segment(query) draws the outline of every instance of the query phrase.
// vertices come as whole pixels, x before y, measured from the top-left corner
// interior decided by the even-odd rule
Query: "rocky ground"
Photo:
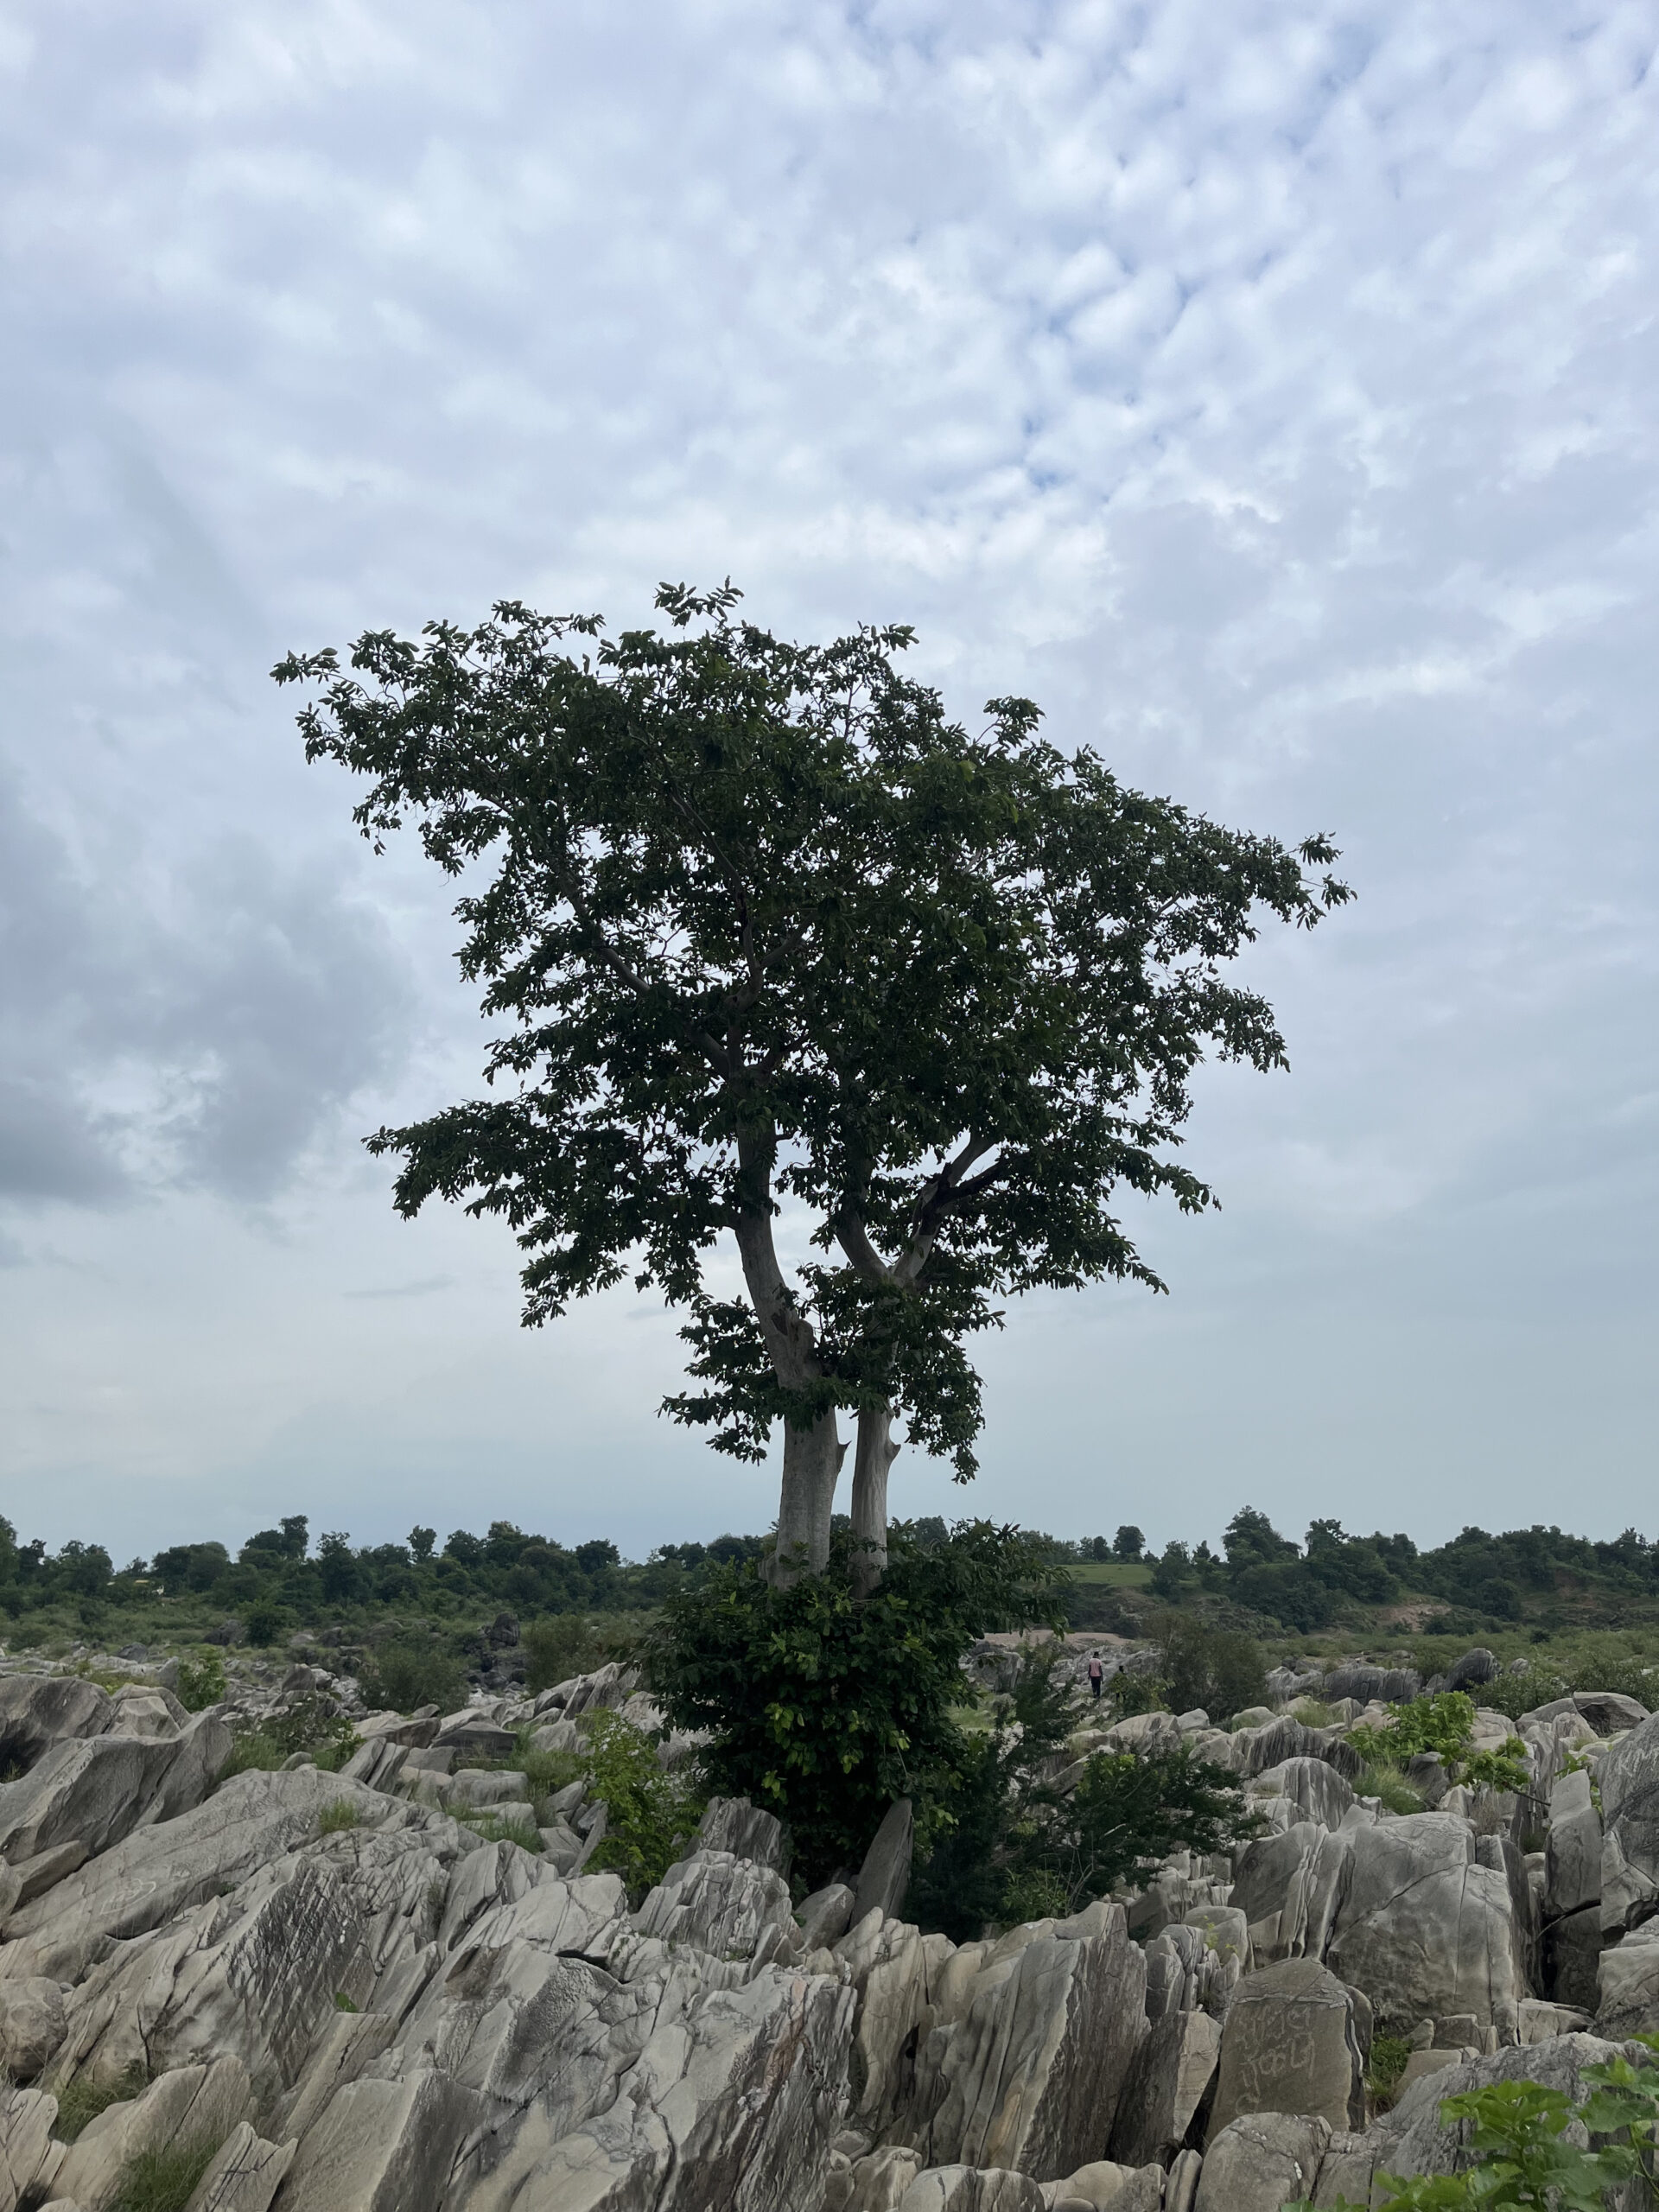
[[[308,1697],[353,1707],[353,1684],[308,1669],[240,1675],[224,1706],[188,1715],[160,1667],[109,1694],[73,1673],[10,1672],[0,1682],[0,2207],[115,2208],[143,2154],[212,2146],[194,2212],[1274,2212],[1288,2197],[1368,2199],[1376,2174],[1448,2171],[1468,2155],[1436,2113],[1448,2091],[1519,2074],[1567,2088],[1626,2036],[1659,2025],[1659,1721],[1628,1698],[1579,1695],[1510,1721],[1481,1710],[1476,1743],[1523,1738],[1530,1783],[1514,1796],[1451,1788],[1427,1766],[1415,1777],[1434,1809],[1399,1816],[1354,1791],[1360,1766],[1345,1730],[1420,1686],[1372,1668],[1272,1677],[1274,1701],[1223,1732],[1198,1712],[1079,1730],[1071,1754],[1183,1737],[1240,1776],[1266,1826],[1230,1859],[1171,1859],[1141,1893],[958,1948],[904,1921],[909,1808],[895,1807],[857,1878],[792,1904],[785,1833],[740,1800],[711,1804],[695,1847],[633,1912],[617,1876],[585,1871],[604,1829],[578,1783],[540,1807],[539,1850],[478,1834],[480,1808],[531,1821],[526,1778],[488,1765],[528,1727],[551,1750],[580,1744],[586,1715],[607,1707],[657,1718],[614,1667],[531,1698],[484,1699],[452,1715],[356,1714],[357,1749],[338,1775],[306,1762],[221,1779],[235,1731]],[[1387,2033],[1414,2046],[1397,2104],[1373,2118],[1365,2086],[1372,2037]],[[1311,1729],[1283,1708],[1313,1694],[1334,1723]],[[93,2085],[121,2094],[76,2131]]]

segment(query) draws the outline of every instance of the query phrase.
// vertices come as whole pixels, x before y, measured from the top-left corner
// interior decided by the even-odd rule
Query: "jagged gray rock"
[[[1546,1918],[1556,1919],[1591,1904],[1599,1907],[1602,1874],[1602,1821],[1592,1801],[1591,1777],[1584,1770],[1562,1775],[1554,1782],[1549,1796],[1549,1827],[1547,1847]]]
[[[59,2110],[55,2098],[30,2088],[13,2088],[0,2083],[0,2212],[14,2212],[22,2196],[34,2191],[48,2164],[58,2154],[50,2133]]]
[[[1005,2169],[982,2169],[958,2164],[925,2170],[917,2175],[899,2202],[899,2212],[1046,2212],[1044,2192],[1023,2173]]]
[[[52,2178],[57,2194],[73,2199],[87,2212],[103,2212],[117,2197],[126,2164],[143,2151],[200,2142],[217,2149],[249,2111],[251,2090],[246,2070],[234,2056],[224,2056],[207,2065],[188,2066],[164,2072],[135,2099],[111,2105],[87,2123]]]
[[[281,2145],[261,2139],[250,2122],[240,2121],[219,2148],[187,2202],[184,2212],[266,2212],[294,2158],[298,2144],[291,2140]]]
[[[855,1923],[874,1909],[893,1917],[900,1913],[911,1874],[914,1827],[911,1800],[904,1797],[894,1802],[883,1819],[868,1850],[859,1873],[852,1916]]]
[[[115,1709],[111,1699],[98,1686],[79,1677],[16,1675],[0,1678],[0,1767],[31,1768],[48,1749],[62,1741],[95,1737],[109,1730]]]
[[[1321,1823],[1307,1821],[1247,1844],[1240,1856],[1231,1900],[1247,1916],[1255,1962],[1262,1966],[1284,1958],[1324,1957],[1338,1910],[1345,1900],[1352,1848],[1352,1829],[1329,1831]]]
[[[1363,2126],[1365,2115],[1363,2061],[1351,1993],[1337,1977],[1309,1958],[1285,1961],[1245,1977],[1234,1994],[1221,2040],[1216,2096],[1208,2129],[1211,2142],[1217,2141],[1232,2122],[1247,2114],[1282,2113],[1322,2120],[1329,2128]]]
[[[709,1799],[698,1828],[697,1843],[705,1850],[727,1853],[788,1877],[791,1857],[789,1832],[777,1818],[741,1798],[715,1797]]]
[[[1203,2012],[1172,2012],[1154,2022],[1141,2044],[1126,2078],[1109,2145],[1110,2158],[1125,2167],[1138,2168],[1151,2163],[1168,2164],[1185,2145],[1216,2075],[1223,2034],[1218,2023]]]
[[[1628,1933],[1619,1942],[1599,1952],[1597,1957],[1598,1983],[1596,2029],[1599,2034],[1617,2037],[1650,2034],[1659,2031],[1659,1922],[1649,1922]]]
[[[1100,1932],[1069,1934],[1065,1923],[1052,1924],[1053,1932],[1014,1931],[1017,1948],[995,1947],[962,1993],[966,2005],[928,2036],[918,2061],[914,2117],[903,2132],[934,2163],[1015,2167],[1042,2181],[1058,2177],[1105,2154],[1124,2081],[1147,2027],[1145,1956],[1128,1939],[1122,1907],[1103,1904],[1080,1916]]]
[[[30,2083],[42,2072],[63,2041],[67,2026],[63,1995],[58,1983],[42,1977],[23,1977],[0,1981],[0,2072],[12,2082]]]
[[[1598,1777],[1609,1862],[1604,1871],[1602,1896],[1613,1908],[1611,1923],[1630,1927],[1659,1912],[1659,1717],[1645,1719],[1609,1750],[1600,1760]]]
[[[23,1777],[0,1786],[0,1855],[16,1864],[73,1840],[96,1855],[138,1827],[173,1817],[200,1802],[229,1756],[232,1741],[228,1725],[216,1711],[200,1714],[176,1739],[101,1735],[61,1740],[45,1750]]]
[[[850,1925],[855,1892],[846,1884],[832,1883],[808,1896],[795,1910],[795,1916],[802,1930],[804,1947],[809,1950],[836,1944]]]
[[[1351,1857],[1325,1956],[1340,1980],[1366,1992],[1381,2027],[1408,2031],[1420,2018],[1468,2012],[1496,2026],[1501,2041],[1518,2033],[1518,2003],[1529,1992],[1522,1979],[1513,1900],[1505,1872],[1478,1863],[1474,1834],[1467,1821],[1451,1814],[1425,1813],[1345,1831]]]
[[[1195,2212],[1278,2212],[1287,2201],[1310,2196],[1332,2133],[1324,2119],[1268,2111],[1239,2117],[1214,2139],[1205,2152],[1194,2201]]]
[[[669,1869],[663,1882],[649,1892],[635,1917],[640,1933],[671,1943],[686,1943],[722,1960],[769,1959],[792,1949],[800,1942],[791,1911],[789,1886],[780,1874],[749,1858],[739,1858],[724,1850],[699,1849]]]

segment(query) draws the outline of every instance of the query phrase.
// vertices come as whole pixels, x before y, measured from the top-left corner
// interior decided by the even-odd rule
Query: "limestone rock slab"
[[[1321,2120],[1328,2128],[1362,2126],[1364,2119],[1363,2066],[1351,1992],[1332,1974],[1311,1959],[1284,1961],[1243,1978],[1235,1993],[1221,2039],[1216,2097],[1208,2134],[1212,2144],[1243,2114],[1275,2113]]]

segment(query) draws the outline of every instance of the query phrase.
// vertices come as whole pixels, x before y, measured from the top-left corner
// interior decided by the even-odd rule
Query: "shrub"
[[[254,1726],[238,1728],[222,1780],[241,1771],[280,1770],[295,1754],[307,1753],[322,1770],[336,1771],[356,1746],[353,1725],[326,1699],[309,1693]]]
[[[582,1674],[594,1672],[612,1656],[599,1624],[581,1615],[556,1615],[532,1620],[521,1630],[521,1640],[527,1656],[527,1689],[533,1694]]]
[[[695,1832],[705,1802],[692,1776],[663,1768],[658,1761],[653,1737],[614,1711],[600,1711],[588,1723],[588,1748],[582,1762],[589,1795],[603,1802],[607,1810],[607,1833],[588,1863],[593,1871],[613,1871],[622,1874],[631,1896],[637,1900],[658,1882]]]
[[[942,1834],[912,1881],[906,1913],[961,1942],[977,1938],[987,1924],[1068,1914],[1126,1882],[1138,1879],[1179,1847],[1205,1853],[1220,1850],[1255,1831],[1258,1818],[1243,1800],[1231,1771],[1194,1759],[1186,1749],[1154,1755],[1096,1753],[1073,1788],[1062,1791],[1055,1779],[1075,1717],[1069,1695],[1056,1680],[1056,1654],[1035,1653],[1024,1662],[992,1734],[968,1749],[960,1788],[944,1811]]]
[[[1166,1701],[1177,1712],[1202,1707],[1214,1722],[1224,1721],[1243,1707],[1263,1702],[1266,1695],[1265,1668],[1261,1649],[1252,1638],[1239,1633],[1212,1629],[1191,1615],[1166,1611],[1149,1624],[1160,1650]]]
[[[263,1597],[250,1606],[245,1616],[245,1624],[250,1646],[266,1649],[278,1645],[295,1625],[295,1616],[288,1608]]]
[[[1381,2212],[1602,2212],[1613,2188],[1639,2176],[1646,2198],[1654,2195],[1656,2137],[1659,2133],[1659,2070],[1648,2063],[1637,2068],[1623,2056],[1581,2072],[1592,2093],[1579,2108],[1564,2094],[1527,2081],[1503,2081],[1440,2101],[1440,2117],[1446,2127],[1469,2123],[1468,2147],[1478,2155],[1472,2167],[1452,2175],[1409,2178],[1382,2174]],[[1577,2120],[1592,2136],[1625,2138],[1586,2149],[1568,2139],[1567,2129]],[[1336,2199],[1332,2212],[1364,2212],[1344,2196]],[[1312,2204],[1300,2200],[1282,2212],[1314,2212]]]
[[[1115,1718],[1125,1718],[1163,1707],[1165,1704],[1163,1686],[1157,1679],[1141,1671],[1123,1669],[1112,1677],[1106,1694]]]
[[[318,1834],[322,1836],[354,1828],[359,1825],[360,1817],[358,1808],[350,1800],[339,1799],[324,1805],[320,1811],[318,1820]]]
[[[769,1586],[753,1560],[715,1566],[700,1587],[670,1598],[645,1648],[654,1690],[676,1724],[712,1732],[701,1761],[712,1789],[746,1796],[790,1822],[802,1874],[814,1884],[860,1859],[890,1803],[902,1796],[912,1799],[924,1849],[938,1830],[967,1766],[969,1745],[951,1711],[972,1698],[959,1664],[974,1641],[988,1630],[1031,1624],[1057,1611],[1046,1541],[982,1522],[958,1524],[945,1543],[925,1549],[895,1528],[885,1579],[868,1599],[855,1598],[849,1579],[846,1537],[837,1538],[827,1572],[780,1590]]]
[[[201,1712],[222,1700],[227,1687],[226,1669],[221,1656],[210,1648],[194,1657],[181,1658],[176,1695],[188,1712]]]
[[[218,2148],[210,2139],[199,2139],[140,2152],[124,2167],[110,2212],[182,2212]]]
[[[371,1654],[359,1670],[359,1684],[364,1701],[372,1708],[390,1708],[406,1713],[430,1702],[448,1712],[461,1701],[465,1681],[463,1669],[454,1655],[437,1642],[402,1642],[385,1644]]]
[[[1442,1692],[1390,1707],[1391,1720],[1382,1726],[1361,1726],[1351,1732],[1349,1741],[1372,1766],[1402,1767],[1411,1756],[1433,1752],[1441,1758],[1449,1780],[1516,1792],[1525,1789],[1530,1782],[1524,1746],[1518,1738],[1510,1737],[1498,1751],[1471,1751],[1475,1711],[1472,1700],[1462,1692]]]

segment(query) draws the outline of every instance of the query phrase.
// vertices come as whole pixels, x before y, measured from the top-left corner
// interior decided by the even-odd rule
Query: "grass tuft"
[[[319,1812],[318,1828],[319,1835],[322,1836],[354,1828],[361,1824],[358,1808],[350,1800],[338,1799],[322,1807]]]
[[[182,2212],[219,2147],[209,2139],[199,2139],[144,2151],[136,2155],[124,2168],[110,2212]]]
[[[57,2094],[58,2111],[52,2132],[56,2139],[69,2145],[75,2141],[91,2120],[114,2104],[137,2098],[149,2084],[149,2077],[142,2066],[135,2064],[116,2077],[77,2076]]]
[[[512,1841],[532,1854],[540,1856],[543,1849],[540,1835],[528,1808],[487,1808],[459,1810],[452,1816],[480,1835],[486,1842]]]
[[[1413,2048],[1406,2039],[1381,2034],[1374,2037],[1370,2050],[1367,2084],[1375,2113],[1389,2109],[1398,2094],[1399,2085]]]
[[[1424,1809],[1424,1800],[1421,1793],[1408,1783],[1402,1770],[1383,1763],[1366,1767],[1354,1785],[1357,1796],[1376,1797],[1387,1810],[1398,1815],[1417,1814]]]

